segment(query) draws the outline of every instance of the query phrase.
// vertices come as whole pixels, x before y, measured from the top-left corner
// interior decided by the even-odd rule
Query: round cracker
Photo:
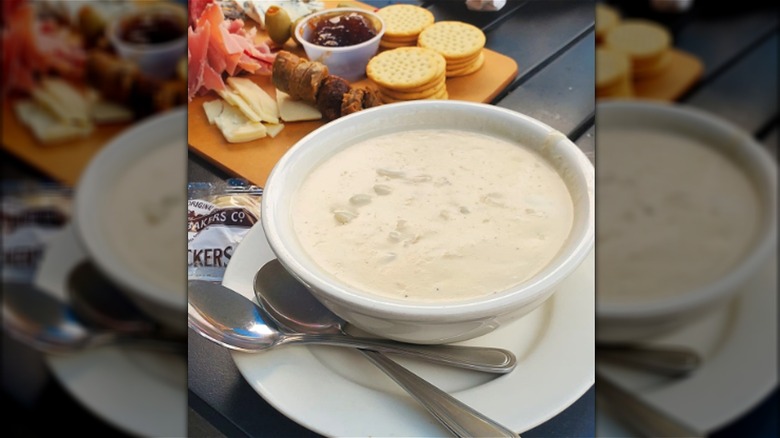
[[[480,69],[484,64],[484,55],[480,55],[475,62],[467,66],[460,69],[452,70],[448,69],[446,73],[446,77],[456,77],[465,76],[474,73]]]
[[[366,67],[366,75],[378,85],[397,90],[407,90],[420,87],[433,82],[446,71],[446,62],[443,56],[432,50],[419,47],[402,47],[379,53],[370,60]]]
[[[663,26],[655,22],[642,19],[626,20],[616,26],[606,34],[604,42],[607,47],[626,53],[634,62],[656,58],[665,52],[670,48],[672,38],[670,32]]]
[[[426,28],[434,23],[434,15],[426,9],[418,6],[406,4],[395,4],[381,8],[376,13],[381,17],[385,25],[385,35],[389,37],[401,37],[416,36]]]
[[[451,61],[447,60],[447,69],[452,70],[462,69],[473,64],[473,63],[478,62],[479,56],[484,56],[482,49],[473,56],[463,60]]]
[[[467,23],[456,21],[441,21],[430,26],[420,33],[417,44],[421,47],[428,48],[436,51],[443,55],[448,61],[452,60],[454,61],[468,59],[483,49],[486,41],[485,34],[477,27]]]
[[[381,93],[388,97],[401,100],[410,100],[423,99],[440,94],[442,91],[446,91],[446,82],[441,82],[441,83],[430,88],[419,91],[407,92],[384,88],[380,88]]]
[[[448,93],[445,88],[443,91],[438,93],[434,95],[423,98],[415,99],[396,99],[390,96],[386,95],[380,90],[378,93],[382,102],[386,104],[389,103],[404,102],[414,100],[444,100],[448,99]]]
[[[416,40],[408,43],[400,42],[401,43],[395,42],[382,40],[381,39],[379,44],[381,48],[388,49],[393,49],[401,47],[412,47],[416,46]]]

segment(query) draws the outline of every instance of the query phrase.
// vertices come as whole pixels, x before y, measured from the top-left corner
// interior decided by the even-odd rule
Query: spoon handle
[[[359,350],[373,363],[397,383],[428,410],[435,418],[457,437],[512,437],[519,438],[518,434],[497,423],[401,366],[380,353],[368,350]]]
[[[701,437],[707,435],[681,422],[670,417],[641,399],[641,397],[625,388],[597,370],[596,377],[596,392],[607,400],[616,417],[640,432],[645,436],[660,437]]]
[[[598,345],[596,349],[598,360],[641,369],[673,377],[678,377],[694,371],[701,364],[701,359],[697,352],[688,348],[680,347],[634,346],[620,346]]]
[[[347,335],[327,334],[290,334],[287,342],[318,344],[368,349],[385,353],[394,353],[418,358],[457,367],[479,371],[504,374],[512,371],[516,365],[516,358],[513,353],[507,350],[497,348],[447,345],[421,345],[367,338],[352,337]]]

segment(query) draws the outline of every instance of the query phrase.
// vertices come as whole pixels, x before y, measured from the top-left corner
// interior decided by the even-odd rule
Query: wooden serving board
[[[696,84],[702,76],[704,68],[702,61],[693,55],[673,47],[670,51],[670,65],[660,74],[653,77],[641,79],[634,79],[632,83],[634,96],[628,98],[622,97],[614,99],[630,99],[657,100],[670,102],[678,100]],[[613,99],[606,96],[604,99]]]
[[[678,99],[695,85],[701,77],[703,73],[703,63],[696,57],[688,53],[678,49],[673,48],[670,52],[671,59],[669,67],[660,75],[650,78],[642,80],[635,80],[633,83],[636,98],[670,101],[674,101]]]
[[[27,126],[23,125],[16,116],[13,106],[17,99],[10,98],[3,100],[2,130],[2,147],[7,151],[53,179],[68,186],[75,186],[83,171],[96,153],[106,145],[112,138],[131,125],[131,123],[125,123],[96,126],[94,131],[88,137],[55,144],[43,144],[36,139]]]
[[[284,129],[274,138],[267,137],[250,142],[233,144],[226,142],[224,138],[216,126],[209,125],[202,106],[204,102],[220,98],[216,93],[212,92],[194,99],[188,104],[188,142],[191,150],[197,153],[228,173],[245,178],[254,184],[264,186],[268,175],[281,156],[303,137],[325,123],[324,121],[295,122],[285,123]],[[486,103],[496,97],[518,74],[518,65],[513,59],[489,49],[484,49],[485,62],[482,68],[471,75],[447,79],[446,85],[450,100],[460,100]],[[248,76],[273,97],[276,98],[276,90],[269,77],[253,75]],[[293,43],[288,43],[284,49],[305,57],[305,53]],[[371,86],[373,82],[366,78],[352,84],[358,86]],[[371,7],[354,2],[354,6]],[[258,35],[264,35],[264,31],[258,30]]]

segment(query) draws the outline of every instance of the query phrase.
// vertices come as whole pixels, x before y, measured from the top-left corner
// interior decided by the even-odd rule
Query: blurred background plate
[[[46,361],[54,376],[72,396],[86,408],[107,422],[133,435],[150,436],[183,437],[187,435],[186,423],[187,390],[186,385],[186,357],[175,356],[117,347],[102,347],[72,355],[47,356]],[[68,272],[87,256],[71,227],[67,226],[51,243],[44,256],[35,280],[36,285],[55,296],[66,299],[65,284]]]

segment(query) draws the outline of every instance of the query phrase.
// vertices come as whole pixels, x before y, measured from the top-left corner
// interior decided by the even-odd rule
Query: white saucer
[[[639,373],[632,373],[599,364],[599,369],[625,387],[636,390],[648,404],[662,411],[671,418],[682,421],[703,435],[715,432],[756,407],[778,384],[777,354],[778,350],[777,317],[777,260],[774,256],[765,268],[749,283],[732,303],[676,332],[653,340],[657,344],[688,346],[698,351],[704,357],[702,366],[684,379],[668,380]],[[640,436],[618,418],[607,401],[599,404],[596,421],[598,437],[635,437]]]
[[[465,403],[517,432],[523,432],[550,419],[567,408],[594,384],[594,258],[592,253],[579,269],[548,302],[525,317],[480,338],[468,341],[462,344],[503,347],[512,350],[518,358],[518,366],[512,373],[500,376],[451,368],[395,357],[401,363]],[[425,410],[357,352],[342,348],[323,346],[285,346],[274,350],[256,354],[232,352],[233,359],[244,378],[259,394],[279,411],[306,428],[326,436],[440,436],[448,434]],[[259,223],[253,227],[238,247],[225,272],[223,284],[254,300],[252,283],[255,272],[274,257],[266,240],[262,227]]]
[[[110,424],[131,434],[145,436],[184,437],[187,433],[187,366],[185,357],[147,352],[136,349],[112,347],[103,347],[71,355],[56,356],[50,355],[45,358],[55,377],[71,395],[90,411]],[[35,279],[35,284],[52,295],[66,299],[65,284],[68,272],[87,257],[71,227],[67,226],[58,236],[54,237],[47,248]]]

